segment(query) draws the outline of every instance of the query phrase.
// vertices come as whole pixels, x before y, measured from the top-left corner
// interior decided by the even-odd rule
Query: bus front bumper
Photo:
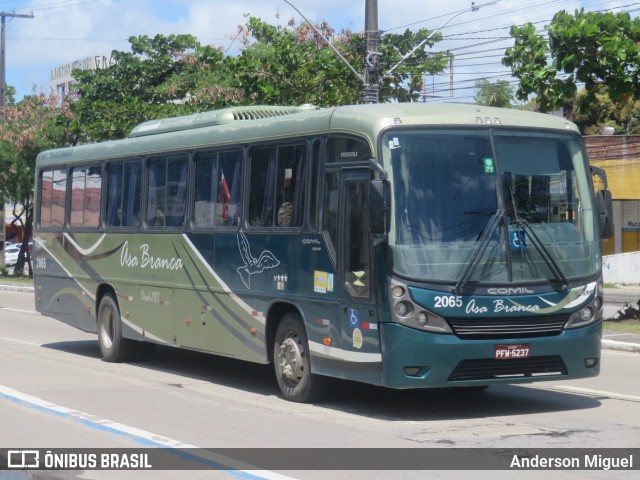
[[[383,358],[383,385],[394,388],[473,386],[507,383],[529,383],[535,381],[569,379],[598,376],[600,360],[602,321],[586,327],[564,331],[557,336],[537,338],[519,338],[492,340],[463,340],[453,335],[432,334],[393,323],[380,324]],[[495,358],[497,346],[507,346],[529,348],[527,358]]]

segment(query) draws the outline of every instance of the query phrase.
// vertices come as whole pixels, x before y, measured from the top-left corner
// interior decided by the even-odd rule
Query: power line
[[[57,2],[45,4],[37,5],[32,5],[31,7],[33,11],[48,10],[60,8],[65,8],[77,6],[86,4],[95,3],[100,0],[87,0],[83,1],[73,0],[62,0]]]

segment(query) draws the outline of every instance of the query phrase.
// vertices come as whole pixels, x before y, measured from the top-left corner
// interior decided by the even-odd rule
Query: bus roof
[[[556,116],[517,110],[458,104],[405,103],[386,103],[323,108],[306,105],[298,107],[277,107],[271,106],[237,107],[179,117],[144,122],[134,128],[128,138],[40,152],[36,160],[39,166],[73,162],[148,155],[216,146],[234,145],[249,142],[253,143],[296,136],[315,135],[333,131],[366,135],[374,148],[377,135],[382,129],[393,125],[474,126],[479,124],[503,126],[569,130],[578,133],[578,129],[573,123]]]

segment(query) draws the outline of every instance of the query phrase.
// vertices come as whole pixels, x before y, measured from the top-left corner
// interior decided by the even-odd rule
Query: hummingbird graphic
[[[240,254],[245,264],[237,269],[237,271],[246,287],[250,289],[250,279],[253,274],[261,273],[266,269],[271,269],[276,267],[281,263],[275,257],[272,252],[265,250],[257,258],[252,255],[249,243],[243,231],[241,229],[237,236]]]

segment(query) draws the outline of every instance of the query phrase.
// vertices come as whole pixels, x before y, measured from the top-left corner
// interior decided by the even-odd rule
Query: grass
[[[33,279],[27,276],[21,275],[9,275],[5,272],[0,274],[0,284],[21,285],[27,286],[28,285],[33,285]]]
[[[634,319],[636,320],[605,320],[602,327],[606,330],[627,333],[635,333],[640,334],[640,320]]]

